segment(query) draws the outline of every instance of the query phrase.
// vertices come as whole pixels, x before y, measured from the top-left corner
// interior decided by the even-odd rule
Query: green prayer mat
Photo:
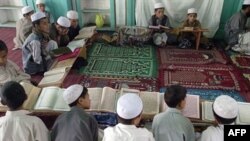
[[[88,65],[80,70],[82,74],[101,77],[108,77],[112,76],[119,77],[125,77],[123,78],[130,77],[156,77],[157,73],[157,64],[155,60],[151,59],[147,59],[121,58],[110,58],[98,57],[100,58],[93,57],[89,57],[88,60]]]
[[[103,43],[95,43],[90,49],[88,56],[93,57],[106,57],[123,58],[128,58],[145,59],[154,59],[155,57],[155,48],[154,48],[150,45],[146,45],[142,47],[132,46],[124,45],[126,46],[116,46]]]

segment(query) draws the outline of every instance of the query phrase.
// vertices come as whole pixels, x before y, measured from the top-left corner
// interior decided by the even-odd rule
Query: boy
[[[69,44],[68,30],[69,32],[70,23],[69,19],[68,19],[65,17],[60,16],[57,21],[57,23],[53,23],[50,28],[50,36],[52,40],[56,41],[59,47],[67,46],[68,42]]]
[[[71,41],[79,34],[80,28],[79,24],[78,23],[78,13],[75,11],[72,10],[67,12],[67,17],[70,21],[71,24],[70,25],[68,33],[69,40]]]
[[[167,16],[165,15],[164,14],[164,5],[161,3],[156,3],[154,6],[155,11],[154,12],[155,14],[150,18],[149,22],[149,26],[159,26],[160,29],[154,31],[153,37],[154,43],[158,46],[164,46],[167,44],[165,43],[172,44],[177,42],[177,36],[171,33],[170,32],[171,27],[170,22]],[[160,27],[166,27],[170,29],[165,29]],[[160,32],[162,34],[159,34]],[[157,32],[158,34],[156,34]]]
[[[141,119],[142,109],[143,111],[143,105],[142,101],[138,95],[129,93],[120,97],[117,102],[117,112],[119,120],[120,123],[118,124],[114,127],[109,127],[104,130],[104,134],[103,141],[154,141],[154,139],[152,133],[150,132],[145,128],[138,128],[136,127],[139,123]]]
[[[47,71],[50,67],[53,62],[51,52],[51,50],[58,48],[57,43],[49,38],[49,24],[45,14],[41,12],[37,12],[33,14],[32,13],[31,18],[33,26],[33,30],[32,32],[25,41],[22,48],[22,58],[24,71],[29,74],[35,74]]]
[[[14,81],[18,82],[25,81],[29,81],[31,77],[27,74],[22,71],[15,63],[7,59],[8,49],[5,43],[1,40],[0,41],[0,88],[5,83],[9,81]]]
[[[8,106],[8,109],[5,115],[6,116],[0,117],[0,141],[13,141],[17,140],[22,141],[49,141],[49,132],[47,128],[42,121],[38,118],[34,116],[31,116],[27,115],[31,112],[21,109],[24,102],[27,98],[27,96],[23,87],[18,83],[13,81],[8,81],[10,82],[5,83],[0,93],[1,103]]]
[[[225,49],[226,50],[230,49],[237,44],[238,44],[239,36],[239,34],[246,33],[244,32],[249,32],[249,30],[246,26],[247,20],[250,16],[250,0],[244,0],[241,10],[233,15],[227,22],[225,25],[225,40],[227,41],[228,45]]]
[[[45,0],[36,0],[36,5],[39,11],[45,13],[45,14],[49,21],[48,22],[50,23],[54,23],[54,19],[52,14],[51,14],[47,11],[46,11],[45,7],[46,9]]]
[[[168,109],[164,112],[159,114],[154,117],[152,125],[152,131],[156,140],[157,141],[195,141],[195,135],[194,128],[192,124],[189,119],[188,119],[181,114],[181,110],[185,107],[186,101],[186,92],[187,92],[185,88],[179,85],[173,85],[168,87],[164,95],[164,99],[168,107]]]
[[[181,28],[184,29],[185,27],[192,28],[195,30],[196,29],[201,29],[201,24],[197,18],[197,10],[195,8],[192,8],[188,9],[187,13],[187,17],[186,22],[185,20]],[[194,33],[190,32],[183,32],[180,34],[181,42],[179,45],[180,48],[188,48],[195,44],[196,39],[196,35]],[[209,49],[209,46],[206,44],[208,44],[208,40],[203,36],[201,36],[201,44],[203,48],[208,49]]]
[[[15,47],[11,50],[21,49],[22,46],[25,40],[29,35],[30,33],[31,35],[32,30],[32,26],[31,17],[30,19],[31,15],[35,12],[34,11],[30,6],[26,6],[24,7],[23,7],[21,11],[22,11],[23,18],[21,18],[21,19],[17,21],[16,26],[16,36],[13,41],[14,41],[15,45]]]
[[[97,141],[98,139],[98,126],[96,120],[85,112],[84,109],[89,109],[90,107],[90,101],[88,92],[87,88],[84,87],[78,84],[76,84],[69,87],[64,91],[63,96],[63,97],[65,101],[71,108],[72,109],[68,112],[64,113],[58,117],[54,124],[52,128],[51,137],[52,141]]]
[[[218,124],[217,126],[212,126],[208,127],[205,131],[204,130],[201,137],[201,141],[223,141],[224,139],[224,125],[227,124],[233,124],[235,121],[237,117],[238,113],[238,105],[236,101],[232,98],[226,95],[222,95],[218,97],[217,97],[214,102],[213,105],[213,111],[215,119]]]

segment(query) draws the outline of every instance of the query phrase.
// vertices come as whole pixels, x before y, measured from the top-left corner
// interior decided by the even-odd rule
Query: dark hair
[[[87,96],[88,90],[86,87],[83,87],[83,90],[81,94],[78,99],[73,102],[74,103],[69,104],[70,107],[72,107],[76,105],[77,105],[78,100],[80,97],[85,98],[86,94]]]
[[[36,25],[40,25],[41,20],[46,19],[48,17],[43,17],[45,18],[42,18],[38,20],[32,22],[34,28],[35,26]]]
[[[23,87],[17,82],[13,81],[9,81],[4,84],[1,90],[0,97],[1,95],[1,100],[2,104],[6,105],[8,106],[10,110],[15,110],[20,107],[21,107],[24,102],[27,98],[27,96]]]
[[[4,41],[0,40],[0,51],[4,51],[8,52],[8,49]]]
[[[242,10],[244,10],[248,8],[249,6],[250,8],[250,5],[242,5]]]
[[[183,87],[179,85],[172,85],[168,87],[167,88],[164,95],[164,99],[167,105],[172,108],[176,108],[181,101],[185,99],[187,91],[186,88]]]
[[[235,121],[237,117],[237,116],[234,118],[224,118],[215,113],[214,109],[213,108],[213,113],[215,118],[219,123],[224,124],[230,124],[234,122],[235,122]]]

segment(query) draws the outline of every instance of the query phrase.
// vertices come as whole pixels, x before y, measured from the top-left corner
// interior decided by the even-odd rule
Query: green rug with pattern
[[[113,76],[118,77],[125,77],[123,78],[131,77],[129,78],[136,77],[156,77],[157,74],[157,70],[156,61],[151,59],[137,59],[131,58],[127,59],[119,58],[104,58],[102,57],[98,58],[94,57],[89,57],[88,60],[88,65],[81,70],[82,73],[86,75],[96,76],[103,77],[109,77]]]
[[[155,48],[152,47],[154,46],[146,45],[144,47],[128,46],[116,46],[103,43],[96,43],[89,49],[87,61],[88,59],[88,65],[80,70],[81,74],[99,77],[117,77],[121,78],[146,77],[156,77],[157,73],[157,69],[156,54]]]
[[[116,46],[103,43],[95,43],[90,49],[88,56],[93,57],[106,57],[123,58],[128,58],[145,59],[151,59],[155,58],[155,50],[152,46],[148,45],[142,46],[144,47],[130,46]]]

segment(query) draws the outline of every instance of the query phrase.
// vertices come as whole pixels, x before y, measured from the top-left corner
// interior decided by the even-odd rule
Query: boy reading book
[[[215,119],[218,124],[217,126],[212,126],[208,127],[205,131],[204,130],[201,136],[201,141],[223,141],[224,139],[224,125],[227,124],[233,124],[235,121],[237,117],[238,113],[238,107],[237,103],[234,99],[229,96],[225,95],[220,95],[222,96],[217,97],[214,102],[212,106],[213,108],[213,112]]]
[[[8,141],[6,140],[12,141],[16,140],[25,141],[29,141],[33,140],[40,141],[48,141],[49,139],[49,132],[48,130],[42,121],[38,118],[33,116],[29,116],[30,111],[23,110],[22,106],[24,102],[27,98],[27,95],[26,95],[23,87],[18,83],[13,81],[10,81],[5,83],[0,93],[1,103],[8,106],[8,109],[5,116],[1,117],[0,118],[0,141]]]
[[[84,87],[78,84],[74,84],[67,88],[63,94],[63,97],[65,101],[71,108],[72,109],[68,112],[64,113],[58,117],[54,124],[52,128],[51,137],[52,141],[71,141],[75,140],[82,141],[97,141],[98,139],[98,128],[96,120],[93,117],[86,113],[84,109],[88,109],[90,106],[90,101],[88,92],[87,88]]]
[[[169,19],[164,13],[164,5],[161,3],[155,3],[154,8],[154,15],[152,15],[149,21],[149,26],[152,27],[159,27],[159,29],[155,29],[153,33],[153,38],[155,45],[160,46],[165,46],[167,43],[170,44],[176,43],[177,39],[177,36],[171,33],[170,32],[171,27]]]
[[[141,98],[136,94],[128,93],[123,95],[118,99],[117,104],[117,112],[119,120],[120,123],[118,124],[114,127],[109,127],[104,130],[104,134],[103,141],[150,141],[154,141],[154,139],[152,133],[150,132],[145,128],[139,128],[135,127],[140,123],[143,108],[143,104]]]
[[[176,140],[194,141],[195,139],[195,135],[194,128],[192,124],[189,119],[188,119],[181,114],[181,110],[185,107],[186,101],[186,92],[187,94],[186,88],[183,87],[179,85],[171,85],[173,86],[169,86],[165,92],[164,97],[166,103],[168,107],[168,109],[164,112],[159,114],[154,117],[152,125],[152,131],[156,140],[159,141],[178,141]]]
[[[25,81],[29,81],[31,77],[27,74],[22,71],[16,64],[8,59],[7,58],[8,53],[8,49],[5,43],[1,40],[0,41],[0,88],[5,83],[9,81],[14,81],[18,82]]]
[[[67,17],[70,21],[71,24],[70,25],[68,33],[69,40],[71,41],[79,34],[80,28],[80,27],[78,23],[78,13],[75,11],[71,10],[67,12]]]
[[[187,12],[187,18],[184,22],[181,28],[187,31],[191,31],[201,29],[201,24],[199,20],[197,20],[197,10],[194,8],[189,8]],[[197,38],[195,33],[191,32],[181,32],[180,35],[180,44],[178,46],[181,48],[188,48],[192,46],[195,43],[196,39]],[[205,36],[201,36],[201,44],[203,48],[209,49],[208,43],[208,39]]]

